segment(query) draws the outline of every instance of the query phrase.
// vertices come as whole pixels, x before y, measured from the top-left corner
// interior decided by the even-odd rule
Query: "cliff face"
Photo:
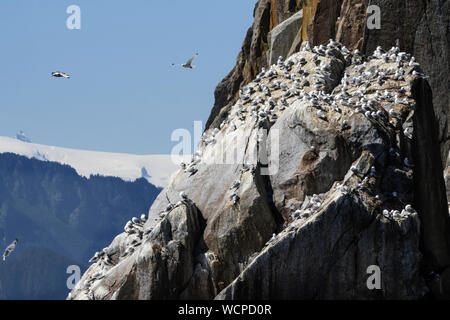
[[[248,32],[234,69],[216,89],[216,102],[193,160],[181,168],[154,202],[145,223],[137,222],[115,238],[109,247],[98,254],[99,258],[87,271],[69,297],[73,299],[411,299],[450,297],[450,227],[442,158],[448,152],[447,133],[448,91],[442,89],[448,82],[447,1],[390,1],[318,0],[304,1],[260,0],[255,7],[255,22]],[[382,13],[382,31],[366,29],[367,7],[374,4],[379,5]],[[373,267],[381,271],[380,289],[370,290],[367,281]],[[423,66],[416,66],[412,53]],[[343,43],[327,42],[333,37]],[[430,78],[424,77],[420,70],[426,71]],[[393,47],[398,37],[400,48]],[[435,59],[444,65],[433,65]]]
[[[257,74],[252,82],[244,88],[219,127],[206,131],[191,162],[180,169],[155,201],[145,223],[137,221],[101,252],[70,295],[71,299],[269,299],[419,299],[425,296],[449,297],[450,225],[431,90],[427,82],[411,63],[411,56],[394,47],[388,53],[380,49],[370,57],[346,50],[338,43],[312,48],[304,42],[300,51]],[[370,290],[367,284],[368,272],[374,266],[380,270],[382,279],[378,290]]]
[[[450,3],[445,0],[432,0],[428,1],[416,0],[409,1],[379,0],[310,0],[298,1],[275,0],[261,0],[256,4],[254,24],[249,30],[245,39],[235,67],[231,72],[217,87],[215,93],[215,103],[207,123],[206,128],[218,127],[237,98],[238,90],[253,79],[262,67],[269,65],[271,48],[269,39],[271,30],[300,10],[303,10],[303,18],[298,37],[283,46],[290,47],[301,41],[309,40],[313,45],[325,44],[331,38],[339,41],[348,48],[352,50],[357,48],[367,55],[371,55],[377,46],[389,48],[396,44],[398,38],[402,50],[412,54],[421,65],[422,70],[430,77],[429,81],[433,94],[433,104],[437,120],[442,163],[445,164],[450,147],[449,111],[450,105],[449,87],[450,83]],[[367,28],[367,8],[372,5],[379,6],[381,15],[381,30]],[[284,51],[284,57],[293,52]]]
[[[268,60],[270,56],[269,34],[272,29],[280,23],[290,17],[301,9],[303,0],[262,0],[257,2],[254,11],[254,22],[248,31],[242,46],[242,50],[238,55],[236,65],[233,69],[217,87],[215,91],[215,103],[205,127],[217,127],[226,115],[232,103],[236,101],[237,94],[240,88],[254,79],[261,69],[269,65]]]

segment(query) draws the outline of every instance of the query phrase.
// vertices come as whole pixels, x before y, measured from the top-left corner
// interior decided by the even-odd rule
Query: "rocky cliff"
[[[207,128],[218,127],[228,113],[231,106],[237,99],[239,89],[252,81],[261,68],[271,65],[279,55],[286,57],[293,53],[298,47],[300,42],[308,40],[314,45],[326,44],[329,39],[336,39],[351,50],[358,48],[363,54],[370,55],[378,45],[388,49],[396,44],[397,39],[402,50],[413,55],[420,64],[423,71],[430,77],[429,81],[433,94],[433,104],[439,128],[439,140],[441,147],[441,156],[444,166],[450,147],[450,130],[449,126],[450,106],[449,86],[450,82],[450,3],[446,0],[404,0],[400,1],[390,0],[261,0],[256,3],[254,14],[255,20],[245,39],[235,67],[215,89],[215,103],[207,123]],[[367,29],[367,20],[373,13],[366,10],[373,5],[379,6],[381,15],[381,29]],[[286,29],[286,21],[298,12],[302,11],[302,22],[290,20],[288,32],[279,32],[282,23],[281,29]],[[279,45],[279,40],[284,43]]]
[[[443,131],[436,124],[443,111],[434,105],[434,89],[422,69],[400,40],[400,49],[381,37],[376,40],[357,22],[366,18],[364,1],[260,1],[255,7],[255,23],[248,33],[234,70],[216,90],[216,101],[206,130],[190,163],[184,164],[157,198],[144,219],[130,222],[108,247],[96,254],[94,262],[68,298],[75,299],[412,299],[450,297],[450,225],[441,157],[444,146],[439,139]],[[381,271],[380,288],[370,290],[367,281],[373,267]],[[423,11],[437,10],[429,1],[423,4]],[[327,40],[336,36],[340,42]]]

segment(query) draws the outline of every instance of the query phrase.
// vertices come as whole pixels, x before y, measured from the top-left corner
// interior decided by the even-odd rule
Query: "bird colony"
[[[237,102],[233,105],[220,126],[206,131],[202,137],[196,152],[189,163],[182,163],[180,171],[185,179],[192,179],[202,166],[206,166],[213,155],[221,152],[218,147],[239,129],[251,130],[256,133],[248,136],[255,140],[247,143],[257,145],[263,141],[259,130],[271,128],[290,107],[311,115],[312,125],[325,126],[351,139],[352,126],[365,120],[391,137],[388,156],[395,169],[409,176],[413,174],[414,166],[411,160],[403,156],[401,142],[413,138],[412,116],[415,102],[411,97],[411,81],[425,76],[412,56],[395,47],[388,50],[378,47],[369,58],[364,56],[357,50],[350,51],[338,42],[330,40],[328,44],[312,47],[306,41],[299,52],[286,59],[279,57],[277,63],[261,71],[252,82],[241,88]],[[377,193],[379,182],[379,168],[373,163],[368,166],[360,162],[353,163],[342,181],[336,181],[327,193],[306,195],[303,201],[291,205],[290,212],[284,223],[283,229],[269,239],[266,245],[273,245],[284,233],[294,231],[310,221],[331,201],[339,196],[353,194],[362,195],[376,204],[378,218],[400,223],[418,214],[408,202],[408,198],[400,191]],[[88,298],[94,298],[90,289],[93,283],[102,279],[109,270],[133,254],[143,241],[148,241],[157,224],[167,217],[173,209],[191,201],[183,190],[178,203],[172,204],[169,200],[166,208],[155,217],[134,218],[125,225],[126,246],[120,249],[121,255],[113,261],[107,248],[97,252],[90,262],[97,264],[96,270],[82,285]],[[243,182],[239,177],[229,186],[226,198],[231,206],[238,206],[241,200],[240,191]],[[257,163],[243,163],[240,175],[248,172],[255,175]],[[309,152],[314,155],[321,154],[320,146],[311,145]]]

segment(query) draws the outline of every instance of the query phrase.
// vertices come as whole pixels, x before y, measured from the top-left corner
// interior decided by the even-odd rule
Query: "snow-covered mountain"
[[[145,178],[154,185],[160,187],[164,187],[168,184],[170,177],[178,168],[178,164],[172,161],[171,155],[139,155],[103,152],[80,150],[49,146],[25,142],[17,139],[6,137],[0,137],[0,153],[12,153],[44,161],[51,161],[68,165],[74,168],[79,175],[87,177],[97,174],[105,176],[119,177],[127,181],[133,181],[141,177]]]
[[[23,131],[19,131],[16,135],[16,139],[17,139],[24,142],[31,142],[31,141],[26,135]]]

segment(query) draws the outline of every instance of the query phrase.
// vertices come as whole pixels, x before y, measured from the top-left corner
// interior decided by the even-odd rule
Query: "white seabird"
[[[239,189],[241,183],[240,180],[235,180],[233,184],[231,185],[230,190],[235,189]]]
[[[184,64],[178,64],[172,63],[172,66],[180,66],[184,68],[191,69],[195,68],[197,66],[192,65],[193,61],[198,57],[198,53],[195,54],[195,55]]]
[[[268,244],[276,240],[277,237],[275,233],[273,233],[271,239],[268,240],[267,244]]]
[[[188,200],[188,198],[187,194],[183,191],[179,193],[180,197],[183,201]]]
[[[3,254],[3,261],[5,261],[8,256],[14,251],[18,242],[18,239],[15,239],[5,250]]]
[[[66,73],[57,71],[56,72],[52,72],[51,75],[54,77],[63,77],[67,79],[71,78],[70,77],[70,75]]]

